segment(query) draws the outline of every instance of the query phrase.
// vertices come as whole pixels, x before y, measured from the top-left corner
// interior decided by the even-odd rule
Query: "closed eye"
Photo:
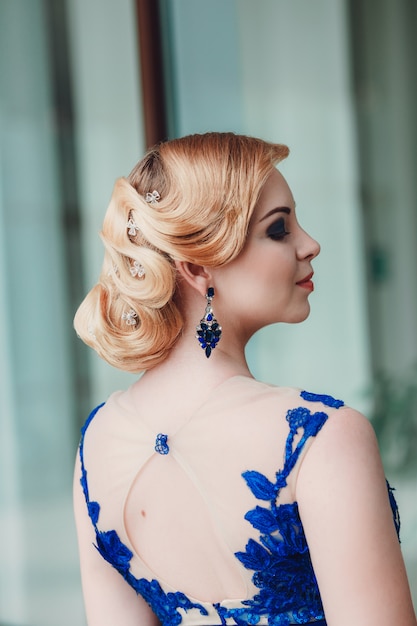
[[[286,236],[290,234],[286,229],[285,219],[282,217],[271,224],[267,229],[266,233],[267,237],[275,241],[279,241],[283,240]]]

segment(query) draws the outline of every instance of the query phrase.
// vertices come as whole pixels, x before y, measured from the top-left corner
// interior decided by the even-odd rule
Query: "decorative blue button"
[[[169,452],[169,447],[167,443],[168,435],[160,433],[156,436],[155,449],[155,451],[162,455],[167,455]]]

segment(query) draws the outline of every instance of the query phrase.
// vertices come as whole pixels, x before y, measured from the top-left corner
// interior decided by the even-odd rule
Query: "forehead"
[[[295,205],[292,193],[284,177],[278,170],[274,169],[269,176],[260,194],[259,199],[254,211],[253,219],[262,218],[262,215],[273,208],[286,207],[294,209]]]

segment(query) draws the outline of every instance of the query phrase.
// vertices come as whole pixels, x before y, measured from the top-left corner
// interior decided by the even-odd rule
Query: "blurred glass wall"
[[[292,154],[281,167],[293,190],[301,224],[322,243],[322,252],[315,264],[316,286],[310,319],[302,325],[264,328],[250,343],[247,354],[255,375],[273,383],[294,385],[337,395],[374,417],[388,465],[395,474],[403,521],[403,549],[417,595],[417,485],[415,465],[417,416],[416,337],[417,281],[416,277],[417,193],[414,171],[416,160],[416,81],[414,73],[416,9],[407,0],[361,3],[357,0],[210,0],[159,0],[169,136],[212,130],[233,130],[289,144]],[[72,469],[80,426],[89,410],[116,388],[126,387],[134,379],[105,365],[75,338],[71,321],[79,300],[97,278],[103,254],[98,234],[115,178],[128,173],[145,149],[136,0],[0,0],[0,624],[19,626],[72,626],[84,624],[71,500]]]
[[[76,306],[99,270],[101,251],[97,234],[114,179],[128,171],[143,150],[139,65],[133,3],[108,1],[0,0],[0,315],[1,351],[0,404],[0,623],[21,626],[66,626],[84,623],[71,497],[73,467],[81,422],[85,419],[100,379],[100,363],[76,338],[71,325]],[[112,381],[117,385],[117,372]]]

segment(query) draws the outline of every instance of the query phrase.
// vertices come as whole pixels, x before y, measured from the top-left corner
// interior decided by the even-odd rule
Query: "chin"
[[[300,323],[304,321],[309,317],[310,313],[310,305],[308,305],[305,309],[294,314],[290,319],[286,320],[286,322],[292,324],[296,324]]]

